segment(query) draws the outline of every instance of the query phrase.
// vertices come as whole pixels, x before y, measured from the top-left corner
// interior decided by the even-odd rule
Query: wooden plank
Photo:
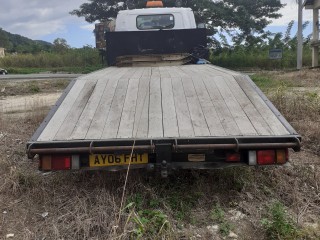
[[[117,66],[120,67],[154,67],[173,66],[180,66],[187,63],[191,61],[191,58],[185,58],[187,59],[179,60],[163,60],[158,62],[156,61],[142,62],[144,61],[136,62],[127,62],[123,61],[117,62]]]
[[[145,68],[144,69],[144,73],[143,71],[142,77],[150,77],[151,75],[151,67],[147,67]]]
[[[243,91],[243,90],[239,91],[239,87],[241,89],[238,83],[236,81],[235,85],[229,85],[229,87],[233,93],[238,102],[256,130],[258,134],[265,135],[273,135],[273,131],[272,130],[258,111]],[[189,68],[196,72],[197,71],[201,70],[201,73],[198,72],[197,74],[201,74],[207,76],[205,77],[210,77],[214,75],[224,76],[223,77],[225,78],[227,85],[229,80],[235,79],[230,74],[223,71],[218,71],[216,67],[217,66],[203,66],[199,68],[198,67],[194,68],[195,67]],[[237,88],[238,88],[237,93],[233,90]],[[236,77],[240,74],[234,74]],[[250,105],[248,105],[248,102],[250,102]],[[231,73],[233,73],[232,70]]]
[[[133,138],[133,131],[134,125],[135,115],[138,93],[139,84],[140,78],[130,78],[129,83],[125,101],[121,117],[119,128],[117,135],[117,138]]]
[[[225,81],[226,81],[225,77],[221,77],[220,76],[216,77],[211,78],[215,83],[219,90],[224,100],[240,130],[243,136],[244,135],[257,135],[257,133],[255,129],[245,113],[232,93]]]
[[[244,111],[248,117],[259,135],[274,135],[273,131],[271,129],[267,123],[246,95],[241,88],[237,82],[234,78],[235,77],[227,77],[225,78],[226,82],[233,93],[233,94]]]
[[[105,123],[103,132],[101,136],[101,139],[107,139],[116,138],[118,131],[119,126],[123,108],[127,90],[129,78],[121,78],[118,83],[112,102],[107,119]]]
[[[245,77],[246,76],[236,76],[235,78],[252,103],[259,112],[271,129],[275,135],[286,135],[290,133],[287,130],[271,110],[266,104],[264,101],[253,88]]]
[[[203,112],[197,95],[194,87],[192,79],[188,77],[187,79],[187,77],[182,80],[183,87],[185,94],[190,114],[191,118],[191,122],[192,122],[195,135],[195,136],[199,137],[204,136],[210,136],[210,134],[206,120]]]
[[[179,135],[179,137],[194,137],[195,135],[194,128],[191,119],[191,117],[186,97],[183,87],[181,74],[182,73],[178,74],[179,68],[175,67],[165,67],[164,70],[165,71],[170,75],[172,83],[173,94],[176,113],[178,125]]]
[[[203,80],[212,102],[214,105],[218,115],[220,119],[220,121],[227,135],[232,135],[236,136],[237,135],[241,135],[241,132],[239,128],[231,114],[223,98],[222,97],[220,92],[212,79],[205,76]]]
[[[129,76],[133,79],[139,79],[141,78],[143,74],[146,69],[145,67],[138,67],[132,76]]]
[[[133,134],[134,138],[147,138],[148,136],[149,122],[149,101],[150,85],[149,87],[150,81],[150,77],[142,77],[140,80],[136,110],[136,111],[134,119],[134,127]]]
[[[116,138],[117,136],[118,131],[122,113],[126,96],[127,92],[129,79],[134,73],[137,69],[136,68],[134,69],[130,69],[129,72],[119,79],[118,83],[111,105],[110,109],[104,128],[101,138],[104,139]]]
[[[177,53],[179,54],[157,54],[139,55],[132,55],[120,56],[116,58],[117,62],[139,62],[144,61],[142,62],[159,61],[170,61],[181,60],[191,56],[188,54],[181,54]]]
[[[107,68],[78,78],[68,94],[57,110],[53,117],[52,117],[50,121],[39,137],[37,141],[52,141],[57,133],[63,122],[73,105],[75,101],[79,95],[81,90],[87,81],[92,81],[97,77],[103,76],[106,73],[112,71],[108,68]]]
[[[138,97],[136,110],[134,124],[133,136],[136,138],[147,138],[148,136],[149,122],[149,106],[150,80],[152,71],[152,67],[145,67],[140,81],[138,93]]]
[[[201,65],[203,66],[199,67],[205,71],[212,70],[217,71],[221,73],[234,76],[241,75],[241,73],[224,68],[220,67],[219,67],[215,65],[207,64],[209,65]]]
[[[56,140],[63,140],[70,139],[70,136],[74,129],[86,105],[94,90],[96,85],[97,79],[94,80],[89,82],[86,82],[80,93],[62,124],[54,138]]]
[[[183,91],[183,86],[181,78],[172,78],[172,83],[174,100],[178,125],[179,135],[181,137],[194,137],[195,135],[188,106],[187,101],[184,90]]]
[[[119,78],[123,76],[125,76],[128,71],[128,69],[122,68],[121,69],[117,69],[117,73],[115,75],[111,76],[103,93],[98,107],[93,118],[90,126],[86,136],[86,139],[101,139],[102,132],[110,110],[113,98],[114,98],[115,91],[117,87]]]
[[[225,82],[225,78],[233,76],[230,74],[234,72],[224,69],[220,69],[210,65],[203,65],[198,68],[193,68],[193,70],[197,71],[197,74],[201,74],[205,76],[206,86],[209,92],[211,90],[211,97],[214,97],[213,102],[215,106],[221,122],[228,136],[229,135],[258,135],[255,129],[245,113],[237,101],[228,87]],[[209,87],[211,83],[213,86]]]
[[[170,75],[168,71],[167,72],[167,67],[159,67],[160,77],[163,78],[170,78]]]
[[[194,72],[190,71],[190,68],[182,68],[182,70],[186,72],[189,76],[194,76],[192,78],[195,89],[200,102],[201,107],[206,119],[206,121],[208,125],[211,136],[226,136],[226,133],[220,121],[220,119],[218,115],[214,105],[211,100],[210,96],[203,81],[201,74],[195,74]]]
[[[98,80],[97,84],[82,113],[70,137],[70,139],[85,139],[86,136],[94,116],[99,105],[101,100],[101,96],[102,96],[106,86],[107,86],[108,80],[109,79],[103,79],[103,78]]]
[[[169,72],[171,76],[171,77],[175,78],[177,77],[182,79],[183,80],[185,78],[190,78],[191,76],[187,74],[183,71],[181,70],[186,67],[184,66],[178,66],[180,67],[175,67],[167,68],[167,69]]]
[[[175,105],[173,94],[172,86],[172,82],[171,78],[161,78],[162,103],[163,109],[163,125],[164,137],[178,137],[179,135],[177,119]]]
[[[156,68],[152,68],[152,76],[150,82],[150,89],[149,118],[149,122],[148,137],[151,138],[158,138],[163,137],[163,131],[162,114],[161,93],[161,86],[160,73],[158,76]]]
[[[160,76],[160,72],[159,67],[151,67],[151,77],[154,78],[159,78]]]

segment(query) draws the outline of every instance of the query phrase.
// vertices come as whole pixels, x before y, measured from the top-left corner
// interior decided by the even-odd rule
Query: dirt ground
[[[250,167],[210,171],[180,171],[167,179],[146,178],[144,172],[136,171],[130,173],[123,206],[121,210],[121,201],[126,173],[110,173],[100,172],[93,174],[85,172],[70,172],[42,173],[37,170],[37,160],[28,160],[25,154],[25,145],[69,81],[57,80],[36,82],[0,82],[0,239],[320,239],[320,173],[319,138],[316,134],[320,127],[317,115],[320,110],[317,93],[314,94],[314,87],[320,87],[319,72],[274,72],[260,73],[282,83],[268,90],[268,95],[306,141],[300,153],[290,152],[291,160],[289,166],[279,167],[249,168]],[[292,100],[292,88],[297,88],[302,93],[307,105],[312,107],[314,113],[306,115],[304,106]],[[298,108],[299,117],[293,116],[291,107]],[[278,87],[293,78],[290,87]],[[301,104],[301,93],[297,98]],[[297,81],[302,76],[305,81]]]

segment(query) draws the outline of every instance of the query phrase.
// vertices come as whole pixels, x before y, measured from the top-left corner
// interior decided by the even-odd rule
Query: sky
[[[79,48],[88,45],[95,46],[95,41],[93,33],[94,24],[89,24],[82,18],[70,15],[69,12],[78,8],[82,3],[89,2],[85,0],[57,0],[53,1],[39,0],[3,0],[1,4],[0,13],[0,28],[12,33],[17,34],[36,40],[44,40],[52,43],[55,38],[63,38],[67,40],[68,44],[72,47]],[[272,32],[284,32],[288,23],[292,20],[297,20],[297,5],[295,0],[281,0],[282,3],[287,4],[280,12],[283,16],[282,18],[274,20],[266,29]],[[312,10],[304,10],[304,21],[312,21]],[[312,30],[311,23],[304,33],[306,35],[310,34]],[[297,29],[295,24],[293,31]]]

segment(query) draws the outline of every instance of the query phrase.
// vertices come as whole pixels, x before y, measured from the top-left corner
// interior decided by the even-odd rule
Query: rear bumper
[[[295,151],[300,151],[301,145],[301,135],[291,135],[289,136],[277,136],[235,137],[221,138],[223,137],[207,138],[177,139],[163,139],[141,140],[134,140],[114,139],[103,141],[70,141],[34,142],[28,142],[26,147],[28,156],[31,160],[36,154],[80,154],[109,153],[131,153],[131,151],[139,153],[155,153],[158,145],[167,144],[171,146],[171,153],[210,153],[217,150],[231,150],[235,151],[261,149],[272,149],[291,148]]]
[[[162,176],[166,177],[171,170],[184,169],[219,169],[228,167],[241,166],[258,165],[257,156],[258,151],[271,150],[276,154],[280,150],[286,151],[291,148],[295,151],[299,151],[301,146],[300,142],[301,138],[298,136],[264,137],[251,137],[199,139],[135,140],[92,141],[66,142],[46,142],[48,143],[31,142],[27,144],[27,150],[29,158],[33,158],[36,154],[40,156],[40,170],[95,170],[118,171],[128,169],[128,161],[123,165],[105,165],[97,167],[89,161],[91,155],[114,155],[115,157],[119,155],[142,154],[148,154],[148,159],[147,164],[131,164],[129,169],[145,169],[151,172],[160,172]],[[57,158],[61,159],[68,158],[66,163],[60,162],[58,169],[53,168],[54,162]],[[52,159],[49,164],[50,168],[45,169],[42,164],[42,159],[48,159]],[[286,163],[288,159],[284,162],[280,162],[276,159],[271,163],[267,163],[267,165],[282,165]],[[228,158],[229,155],[235,155],[240,157],[235,161]],[[60,169],[61,166],[67,166],[66,168]]]

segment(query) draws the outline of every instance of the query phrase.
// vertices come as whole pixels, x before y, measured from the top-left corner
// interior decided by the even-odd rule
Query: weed
[[[135,194],[129,197],[127,201],[128,202],[127,205],[134,204],[135,208],[139,210],[143,209],[144,202],[141,194],[140,193],[136,193],[138,194]]]
[[[134,225],[132,232],[132,237],[135,239],[152,239],[163,231],[168,230],[169,224],[168,217],[161,210],[155,209],[150,209],[146,207],[147,203],[144,202],[141,194],[135,194],[129,198],[129,203],[126,205],[125,209],[129,210],[130,214],[127,222],[131,221]],[[134,202],[130,202],[132,200]]]
[[[180,220],[186,221],[190,221],[191,219],[191,212],[193,208],[196,204],[199,198],[199,193],[195,192],[188,192],[188,194],[184,194],[188,191],[185,189],[176,189],[176,192],[170,192],[167,196],[167,197],[164,201],[168,202],[169,205],[173,211],[176,218]]]
[[[266,230],[267,235],[271,239],[292,239],[296,235],[297,231],[296,227],[290,217],[288,217],[284,207],[280,202],[275,202],[270,206],[268,216],[268,217],[261,220],[262,224]]]
[[[307,92],[306,94],[309,100],[311,101],[315,101],[319,100],[320,97],[318,93],[316,92]]]
[[[135,213],[133,219],[132,219],[136,224],[136,228],[134,229],[134,233],[135,237],[139,238],[156,236],[161,233],[161,231],[165,230],[169,227],[169,223],[167,219],[167,217],[162,211],[158,210],[150,210],[146,209],[148,210],[142,210]]]
[[[227,221],[225,217],[225,213],[221,206],[218,204],[216,204],[214,208],[211,210],[210,217],[214,222],[219,224],[219,232],[220,232],[222,236],[228,236],[230,232],[233,228],[233,226]]]
[[[224,221],[225,217],[225,213],[224,211],[219,204],[216,204],[216,206],[214,208],[211,212],[210,216],[212,220],[216,222],[221,223]]]
[[[53,82],[52,81],[52,86],[55,88],[61,89],[65,89],[69,83],[71,81],[67,80],[59,79],[57,80]]]
[[[32,93],[39,93],[40,91],[40,87],[39,87],[37,82],[33,81],[29,83],[28,88],[31,94]]]
[[[230,231],[234,228],[233,227],[229,222],[225,221],[223,222],[219,225],[219,231],[221,234],[221,235],[225,237],[229,235]]]
[[[261,74],[255,74],[251,76],[251,78],[259,87],[263,89],[268,88],[270,88],[278,86],[278,81],[274,80],[274,79],[267,75]]]

